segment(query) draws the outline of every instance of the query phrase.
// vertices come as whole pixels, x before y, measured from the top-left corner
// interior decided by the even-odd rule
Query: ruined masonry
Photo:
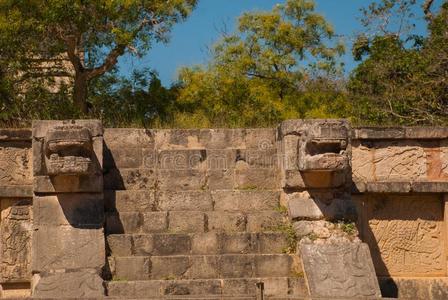
[[[288,120],[270,129],[200,129],[182,130],[104,129],[99,120],[69,120],[65,121],[34,121],[31,129],[0,129],[0,294],[2,298],[95,299],[377,299],[383,297],[407,299],[448,299],[447,250],[448,156],[448,128],[399,127],[393,128],[352,128],[346,120]]]

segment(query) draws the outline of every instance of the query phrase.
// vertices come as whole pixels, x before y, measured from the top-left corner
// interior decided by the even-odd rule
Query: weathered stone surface
[[[356,219],[356,207],[348,195],[344,196],[347,198],[337,198],[331,193],[315,193],[303,192],[301,193],[292,193],[287,195],[288,214],[291,219],[309,219],[320,220],[318,219],[336,220],[340,219],[351,220]]]
[[[30,266],[31,258],[31,245],[32,221],[31,200],[1,199],[1,211],[0,234],[1,238],[0,245],[1,252],[0,269],[0,282],[25,282],[29,280],[31,275],[31,270]]]
[[[143,219],[142,232],[147,233],[163,232],[167,230],[168,230],[168,213],[166,212],[153,212],[149,213],[143,213]]]
[[[143,149],[140,147],[133,147],[126,144],[119,144],[108,147],[108,150],[105,150],[105,168],[117,167],[118,168],[137,168],[143,166]]]
[[[32,132],[31,129],[26,128],[22,129],[11,129],[7,128],[5,129],[0,129],[0,141],[24,141],[31,142],[31,141],[32,135],[31,137]]]
[[[158,168],[161,170],[185,170],[196,169],[200,168],[203,163],[207,158],[207,154],[205,149],[198,150],[163,150],[158,153]]]
[[[235,188],[241,190],[267,189],[270,190],[277,189],[280,187],[279,182],[280,175],[278,169],[274,168],[253,168],[247,163],[243,161],[238,161],[236,165],[235,176]]]
[[[57,299],[66,298],[100,298],[104,296],[104,292],[103,281],[99,275],[92,271],[82,270],[83,271],[69,272],[61,272],[49,274],[42,276],[38,274],[33,274],[32,291],[32,296],[36,298],[53,298]]]
[[[271,210],[278,208],[279,204],[280,192],[274,191],[234,191],[225,190],[219,191],[212,192],[212,196],[214,204],[214,209],[218,211],[248,211]]]
[[[109,235],[107,236],[107,240],[108,254],[114,256],[130,256],[133,254],[132,251],[132,244],[133,240],[131,235],[117,234],[112,234],[114,235]]]
[[[197,255],[203,254],[218,253],[221,251],[221,246],[219,237],[216,232],[208,232],[206,233],[193,235],[191,240],[192,254]]]
[[[116,191],[106,190],[104,193],[104,198],[106,211],[113,212],[113,211],[124,212],[147,212],[156,211],[159,209],[158,204],[155,198],[155,192],[150,190],[138,190]]]
[[[209,191],[166,191],[157,193],[157,201],[159,210],[168,211],[176,210],[181,211],[208,211],[213,210],[213,203]]]
[[[303,266],[307,279],[310,294],[314,297],[381,297],[380,291],[375,272],[367,245],[362,243],[342,243],[332,244],[329,243],[325,244],[301,244],[299,248]]]
[[[11,186],[32,185],[32,163],[31,158],[32,156],[30,144],[23,142],[4,142],[0,144],[0,186]]]
[[[214,170],[208,170],[207,172],[208,182],[207,182],[209,191],[210,190],[220,190],[225,189],[230,190],[228,189],[233,189],[235,185],[234,181],[235,179],[235,170],[233,169],[224,169],[220,170],[216,169],[212,169]]]
[[[184,276],[191,266],[189,256],[152,256],[151,259],[152,266],[151,275],[151,279],[180,279],[185,278]]]
[[[2,186],[0,189],[0,198],[31,198],[33,195],[33,189],[32,185],[25,185],[21,186]]]
[[[32,244],[32,272],[44,272],[59,269],[70,269],[87,268],[100,270],[104,264],[105,260],[105,251],[104,234],[103,229],[86,229],[74,228],[70,226],[39,226],[33,231]]]
[[[246,230],[249,232],[257,232],[277,230],[285,221],[283,216],[280,212],[276,211],[261,211],[259,212],[255,212],[247,214],[247,226]]]
[[[143,220],[142,214],[137,212],[124,212],[119,214],[117,213],[106,213],[106,220],[105,229],[108,234],[135,233],[141,232]],[[150,225],[153,223],[146,222]],[[164,230],[166,229],[166,225],[163,229]]]
[[[361,237],[370,247],[376,271],[379,276],[446,276],[446,250],[444,244],[446,233],[443,223],[443,203],[440,196],[432,195],[372,195],[356,196],[355,200],[358,205],[360,214],[359,221]]]
[[[236,212],[207,212],[207,224],[208,230],[213,231],[226,231],[235,232],[244,231],[246,228],[246,224],[247,220],[244,214]]]
[[[145,189],[147,190],[154,189],[156,182],[157,175],[154,169],[147,169],[142,168],[138,169],[111,169],[107,171],[104,175],[104,188],[111,190],[140,190]]]
[[[56,196],[34,196],[33,203],[34,225],[71,225],[74,227],[92,227],[97,228],[101,227],[104,222],[104,204],[101,194],[60,194]]]
[[[146,280],[150,279],[151,275],[151,260],[147,257],[114,257],[115,265],[115,271],[113,275],[114,280],[120,280],[124,281],[135,280]]]
[[[118,147],[123,147],[123,145],[130,147],[142,147],[148,148],[154,144],[154,131],[144,129],[124,128],[108,128],[104,130],[104,140],[106,144],[110,147],[112,145]]]
[[[188,170],[158,170],[158,188],[161,190],[175,190],[179,191],[186,190],[205,190],[207,186],[207,178],[205,170],[192,169]]]
[[[205,216],[203,212],[190,212],[174,211],[169,213],[169,228],[170,232],[204,232],[206,229]]]

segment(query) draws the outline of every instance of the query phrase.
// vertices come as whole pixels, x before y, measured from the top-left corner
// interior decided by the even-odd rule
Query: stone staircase
[[[131,298],[177,299],[255,299],[263,294],[264,299],[297,299],[307,295],[303,273],[297,256],[288,254],[288,249],[293,241],[287,232],[288,226],[280,205],[280,192],[275,190],[220,190],[170,191],[124,190],[106,192],[106,228],[110,279],[107,283],[107,293],[108,297]]]

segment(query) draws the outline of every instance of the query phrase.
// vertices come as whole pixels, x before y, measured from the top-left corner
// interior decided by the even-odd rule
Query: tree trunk
[[[83,73],[85,72],[76,72],[75,76],[74,85],[73,101],[75,105],[82,113],[87,114],[88,112],[87,102],[88,84],[88,80],[86,74]]]

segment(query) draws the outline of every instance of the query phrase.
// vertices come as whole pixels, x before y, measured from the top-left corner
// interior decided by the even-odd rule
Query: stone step
[[[107,240],[109,255],[117,257],[122,256],[139,256],[162,255],[194,255],[217,254],[244,254],[248,253],[271,254],[278,254],[285,253],[288,248],[288,236],[283,232],[239,233],[207,232],[209,233],[185,234],[170,234],[166,233],[154,234],[117,234],[107,236]]]
[[[114,212],[110,212],[106,214],[106,234],[113,234],[159,233],[200,233],[213,231],[232,232],[259,232],[276,230],[279,226],[285,222],[285,217],[278,210],[267,210],[269,211],[246,212],[222,211],[178,211],[156,212],[124,212],[120,213]]]
[[[187,255],[165,256],[143,256],[121,257],[109,257],[109,262],[112,275],[115,281],[144,280],[167,280],[194,279],[239,278],[274,277],[288,277],[303,273],[297,256],[285,254],[228,254],[224,255]]]
[[[139,299],[146,298],[185,299],[256,299],[256,295],[261,293],[256,285],[259,281],[264,283],[264,295],[267,297],[282,297],[282,299],[288,299],[288,297],[305,297],[307,293],[304,277],[268,277],[266,278],[243,278],[221,279],[191,280],[161,280],[139,281],[113,281],[107,282],[108,297],[117,297],[124,298],[126,297]]]
[[[106,207],[106,211],[113,212],[140,212],[163,211],[233,211],[250,212],[264,210],[274,210],[279,207],[280,199],[280,191],[266,190],[227,190],[207,191],[203,190],[193,191],[166,191],[134,190],[112,191],[108,190],[104,195]]]

